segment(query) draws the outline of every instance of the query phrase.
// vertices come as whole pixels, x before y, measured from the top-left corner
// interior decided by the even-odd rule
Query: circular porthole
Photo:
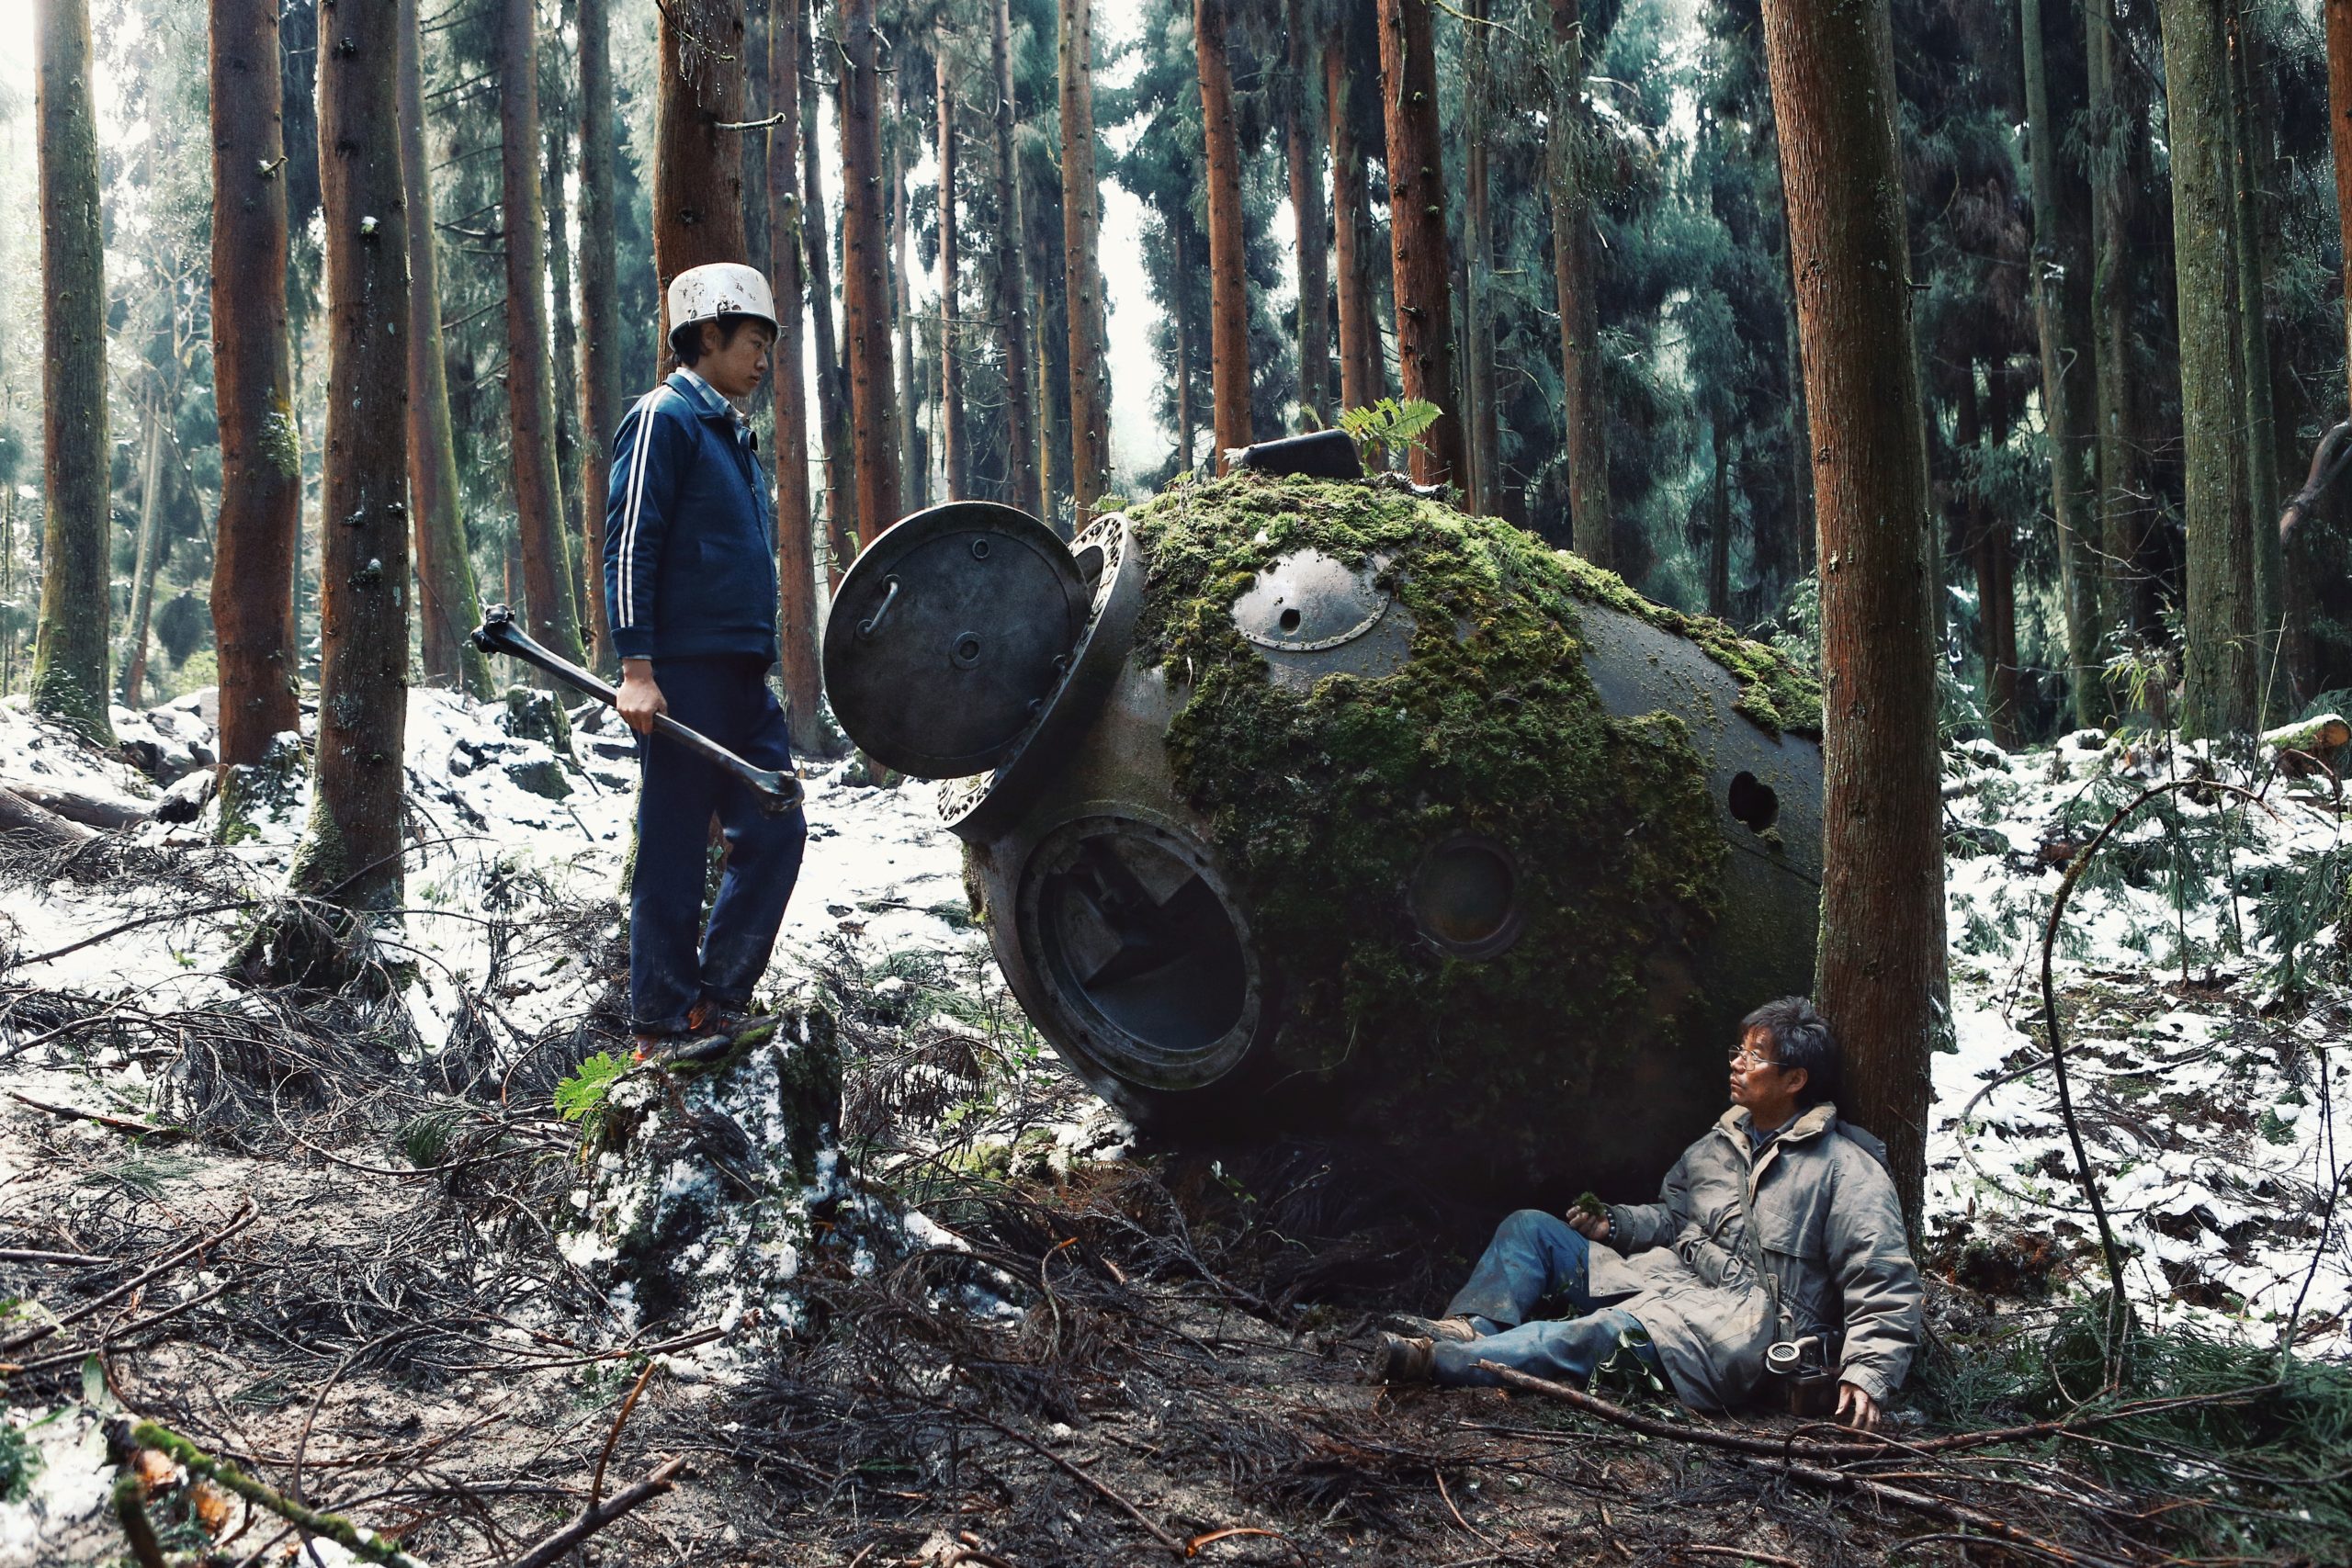
[[[1437,844],[1422,858],[1408,892],[1409,909],[1418,932],[1433,946],[1451,956],[1473,961],[1491,958],[1508,949],[1518,938],[1523,923],[1515,862],[1507,848],[1490,839],[1463,834]]]
[[[1754,831],[1761,833],[1775,824],[1779,809],[1777,792],[1744,770],[1736,775],[1729,785],[1726,803],[1729,814]]]

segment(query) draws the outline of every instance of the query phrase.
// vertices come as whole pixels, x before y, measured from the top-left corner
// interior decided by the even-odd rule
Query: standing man
[[[639,736],[641,773],[630,911],[630,999],[635,1047],[646,1056],[672,1056],[690,1038],[736,1033],[764,970],[802,860],[807,829],[801,810],[770,817],[742,782],[651,729],[663,712],[764,769],[791,770],[786,716],[764,677],[778,657],[775,545],[766,482],[741,406],[766,376],[777,323],[768,281],[750,265],[717,263],[683,271],[669,285],[670,341],[680,367],[635,404],[615,434],[605,541],[605,587],[614,643],[623,663],[617,709]],[[710,823],[715,815],[724,829],[725,871],[703,929]]]

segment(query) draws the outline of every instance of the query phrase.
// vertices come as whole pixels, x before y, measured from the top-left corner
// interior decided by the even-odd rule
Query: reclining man
[[[1822,1335],[1838,1376],[1838,1418],[1867,1431],[1877,1428],[1884,1403],[1904,1380],[1919,1339],[1922,1289],[1879,1140],[1839,1119],[1832,1100],[1838,1076],[1838,1044],[1809,1000],[1788,997],[1747,1015],[1729,1074],[1732,1108],[1680,1157],[1654,1204],[1580,1206],[1565,1219],[1529,1209],[1509,1216],[1442,1319],[1396,1318],[1374,1354],[1374,1382],[1493,1386],[1498,1380],[1477,1367],[1483,1359],[1548,1379],[1581,1383],[1623,1344],[1665,1372],[1679,1400],[1699,1410],[1736,1408],[1759,1389],[1773,1343]],[[1564,1320],[1529,1319],[1540,1300],[1561,1296],[1583,1314]]]

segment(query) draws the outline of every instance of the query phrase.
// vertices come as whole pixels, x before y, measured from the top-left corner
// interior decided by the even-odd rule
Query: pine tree
[[[1590,134],[1584,86],[1586,64],[1579,0],[1550,0],[1553,90],[1549,162],[1555,298],[1562,352],[1563,400],[1573,547],[1586,559],[1605,568],[1615,564],[1608,477],[1605,414],[1600,386],[1598,300],[1590,207],[1584,163]]]
[[[774,363],[775,407],[775,518],[779,592],[780,675],[786,696],[791,744],[800,751],[817,753],[828,748],[822,720],[814,523],[808,464],[808,400],[804,367],[805,282],[798,186],[801,161],[798,67],[807,0],[772,0],[765,65],[774,125],[769,130],[765,164],[769,208],[770,265],[779,317]]]
[[[1325,102],[1332,163],[1332,208],[1341,407],[1368,408],[1386,392],[1367,224],[1368,184],[1362,142],[1355,130],[1346,43],[1351,6],[1323,41]]]
[[[1226,33],[1226,0],[1193,0],[1194,39],[1205,149],[1207,231],[1212,303],[1209,327],[1216,472],[1226,471],[1227,451],[1251,444],[1249,308],[1243,245],[1239,159]]]
[[[804,15],[801,34],[800,98],[803,194],[800,210],[813,321],[819,420],[822,436],[831,578],[835,582],[855,555],[858,539],[847,383],[840,354],[833,312],[832,266],[822,180],[822,151],[818,134],[820,86],[816,70],[813,10]]]
[[[1464,435],[1453,361],[1453,325],[1445,211],[1448,190],[1443,171],[1430,0],[1378,0],[1382,96],[1385,122],[1397,351],[1402,394],[1436,404],[1442,412],[1411,452],[1410,475],[1419,483],[1461,482],[1465,476]]]
[[[962,499],[970,493],[968,437],[966,425],[964,367],[965,347],[960,312],[960,254],[957,192],[958,148],[956,126],[957,90],[947,28],[943,20],[934,37],[940,310],[939,349],[941,468],[948,499]]]
[[[845,346],[850,382],[859,545],[864,547],[901,515],[889,321],[880,133],[881,96],[874,0],[842,0],[839,12],[842,72],[839,100],[842,176],[842,290]]]
[[[667,292],[672,278],[692,267],[713,263],[743,263],[747,258],[740,131],[721,128],[741,124],[745,96],[744,0],[667,0],[658,10],[657,39],[660,70],[653,159],[653,247],[657,287],[661,291],[662,357],[669,365]]]
[[[1044,509],[1037,462],[1030,338],[1019,175],[1014,138],[1016,105],[1012,49],[1010,0],[996,0],[991,9],[992,119],[997,232],[995,248],[998,336],[1005,380],[1007,446],[1006,467],[1013,505],[1040,517]]]
[[[1071,491],[1076,525],[1082,528],[1091,518],[1108,482],[1110,389],[1103,295],[1099,265],[1100,202],[1097,186],[1093,89],[1093,38],[1091,0],[1059,0],[1060,24],[1057,57],[1062,143],[1062,195],[1070,400]]]
[[[2145,130],[2118,31],[2114,0],[2084,0],[2088,106],[2086,140],[2093,188],[2093,345],[2097,457],[2102,567],[2101,615],[2104,627],[2148,637],[2157,630],[2152,564],[2139,367],[2133,346],[2132,315],[2143,285],[2144,266],[2132,242],[2135,175],[2144,155]]]
[[[1317,39],[1329,36],[1309,0],[1285,0],[1286,71],[1283,108],[1286,168],[1296,233],[1297,312],[1300,404],[1316,427],[1332,423],[1329,321],[1329,233],[1323,193],[1323,151],[1316,100],[1322,65]]]
[[[604,525],[609,500],[610,441],[621,419],[622,389],[619,335],[612,324],[620,321],[616,215],[614,87],[609,50],[609,0],[579,0],[577,17],[580,108],[579,199],[579,314],[589,328],[581,344],[579,388],[582,445],[582,557],[590,587],[584,621],[594,667],[608,672],[617,668],[603,588]]]

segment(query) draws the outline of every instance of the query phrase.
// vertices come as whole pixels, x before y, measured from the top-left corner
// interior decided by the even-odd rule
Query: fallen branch
[[[165,1561],[144,1506],[143,1485],[134,1468],[126,1468],[117,1480],[111,1491],[112,1505],[138,1568],[165,1568]]]
[[[71,821],[14,790],[0,785],[0,837],[28,842],[49,848],[74,848],[93,840],[97,835],[90,829]]]
[[[224,1281],[192,1298],[103,1333],[97,1345],[79,1347],[19,1364],[0,1361],[0,1374],[10,1375],[33,1374],[106,1352],[120,1341],[154,1325],[215,1300],[229,1290],[232,1281]]]
[[[33,1249],[0,1248],[0,1263],[38,1264],[63,1267],[95,1267],[118,1263],[118,1259],[108,1257]]]
[[[1185,1544],[1145,1515],[1135,1504],[1097,1478],[1051,1450],[1041,1442],[979,1410],[946,1405],[953,1415],[973,1418],[1018,1441],[1122,1510],[1160,1543],[1182,1558],[1189,1555]]]
[[[121,1285],[45,1324],[27,1330],[0,1342],[0,1354],[8,1354],[37,1342],[127,1296],[153,1279],[179,1266],[183,1261],[232,1236],[251,1224],[259,1213],[248,1196],[230,1222],[220,1229],[189,1243]]]
[[[11,1099],[32,1109],[65,1119],[85,1121],[117,1130],[140,1134],[173,1138],[186,1135],[187,1129],[175,1126],[153,1124],[132,1119],[50,1103],[11,1090],[6,1092]]]
[[[1,786],[31,804],[69,821],[95,829],[120,831],[142,825],[153,818],[153,804],[121,798],[111,798],[28,783],[11,781]]]
[[[686,1462],[683,1458],[673,1458],[657,1466],[645,1479],[616,1494],[612,1498],[591,1506],[560,1529],[537,1542],[510,1562],[507,1568],[549,1568],[578,1544],[647,1501],[672,1489],[674,1477]]]
[[[284,1518],[300,1529],[328,1539],[357,1557],[386,1568],[422,1568],[415,1560],[340,1516],[311,1509],[244,1473],[237,1465],[205,1453],[189,1440],[153,1423],[141,1420],[133,1427],[131,1436],[134,1443],[162,1452],[194,1474],[203,1476]]]

